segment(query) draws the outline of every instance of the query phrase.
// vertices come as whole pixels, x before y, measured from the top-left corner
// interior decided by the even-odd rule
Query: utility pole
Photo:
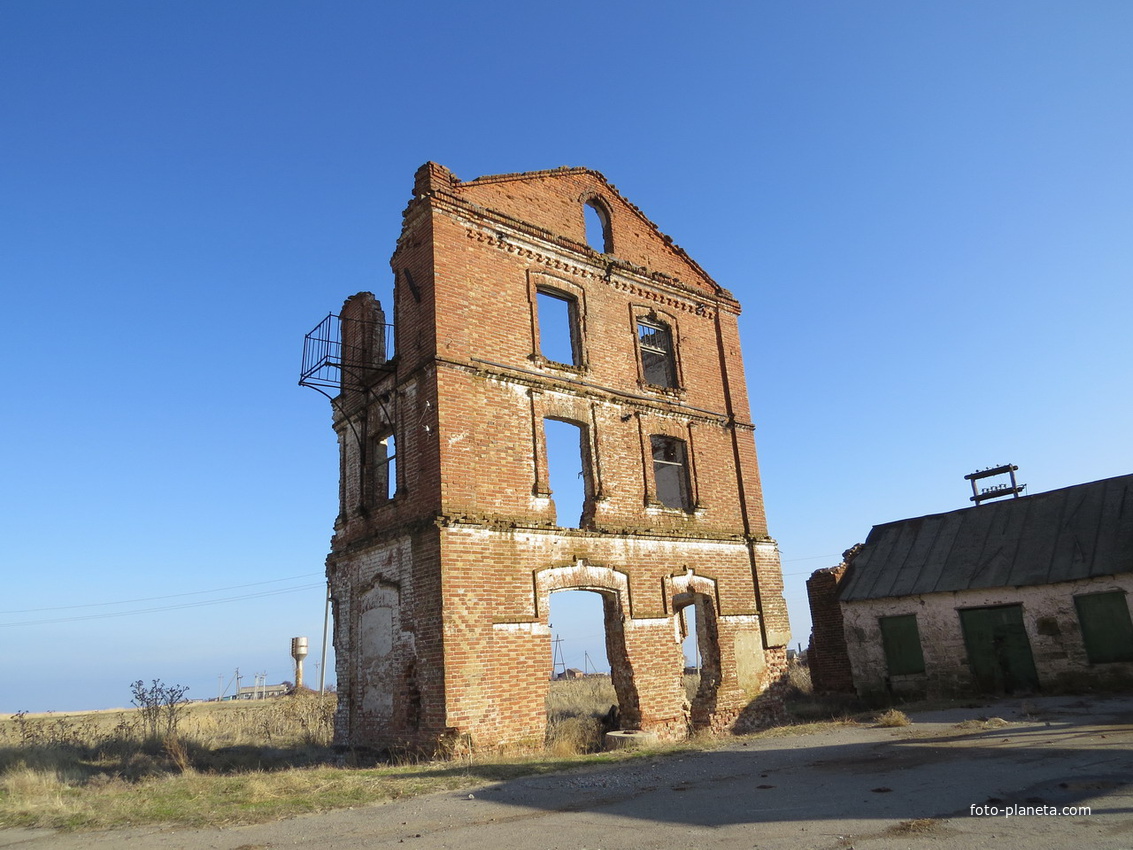
[[[331,609],[331,604],[330,585],[328,580],[324,617],[324,625],[322,638],[321,659],[318,665],[319,693],[321,695],[325,693],[325,668],[327,652],[328,634],[329,621]]]
[[[559,665],[562,664],[562,672],[565,672],[566,668],[562,653],[561,646],[564,640],[560,637],[557,637],[552,641],[554,645],[553,660],[552,679],[557,676]]]

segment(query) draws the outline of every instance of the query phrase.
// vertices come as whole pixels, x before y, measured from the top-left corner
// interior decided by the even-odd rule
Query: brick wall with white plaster
[[[886,691],[887,666],[878,619],[882,617],[916,614],[926,672],[890,678],[893,691],[912,690],[942,694],[969,691],[974,687],[959,617],[958,609],[1021,604],[1023,620],[1042,690],[1074,690],[1091,685],[1112,684],[1116,678],[1133,679],[1133,663],[1120,662],[1091,665],[1087,657],[1073,596],[1110,591],[1133,593],[1133,573],[1117,576],[1039,586],[982,589],[842,603],[845,634],[853,678],[859,694]]]

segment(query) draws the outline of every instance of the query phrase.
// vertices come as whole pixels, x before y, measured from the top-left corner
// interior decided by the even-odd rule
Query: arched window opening
[[[585,429],[576,422],[547,418],[543,420],[546,446],[548,479],[556,513],[555,521],[558,526],[566,528],[584,528],[592,512],[592,491],[588,447]]]
[[[613,252],[613,246],[609,214],[606,208],[599,200],[593,198],[585,202],[584,207],[585,229],[587,244],[595,251],[608,254]]]
[[[584,590],[564,590],[550,593],[549,620],[551,634],[550,685],[546,701],[547,715],[547,744],[550,751],[563,755],[584,752],[597,752],[603,749],[605,733],[620,728],[617,724],[619,701],[611,678],[607,652],[609,637],[607,626],[608,611],[614,608],[606,594]]]

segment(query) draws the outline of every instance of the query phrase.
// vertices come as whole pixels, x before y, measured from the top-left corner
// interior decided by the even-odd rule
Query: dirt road
[[[243,850],[296,847],[497,850],[504,848],[647,850],[654,848],[857,848],[955,847],[974,848],[1133,848],[1133,698],[1047,698],[996,702],[976,708],[910,715],[914,724],[899,728],[842,727],[819,733],[737,742],[713,752],[664,756],[607,767],[477,786],[461,793],[446,792],[405,801],[249,827],[197,830],[147,828],[67,835],[44,830],[0,830],[0,847],[24,850],[98,850],[144,848]],[[1089,807],[1089,813],[1063,814],[1068,807]]]

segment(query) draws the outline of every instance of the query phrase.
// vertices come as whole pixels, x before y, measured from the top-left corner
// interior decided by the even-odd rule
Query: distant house
[[[237,693],[223,697],[223,701],[240,700],[249,700],[264,699],[283,696],[290,692],[291,688],[290,684],[280,684],[272,685],[260,684],[262,685],[244,686],[240,687]]]
[[[816,689],[829,691],[946,693],[967,691],[1000,693],[1077,689],[1133,682],[1133,623],[1128,596],[1133,589],[1133,474],[1048,492],[874,526],[865,543],[848,551],[841,566],[815,572],[807,583],[814,626],[809,660]]]

